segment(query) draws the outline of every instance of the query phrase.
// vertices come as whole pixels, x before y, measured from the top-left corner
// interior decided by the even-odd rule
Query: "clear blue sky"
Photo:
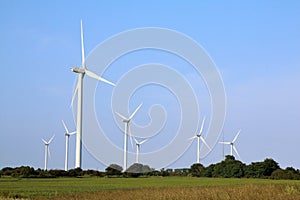
[[[300,159],[298,155],[300,151],[300,89],[300,1],[264,1],[260,2],[248,1],[189,1],[182,3],[171,1],[127,1],[83,1],[79,3],[68,1],[1,1],[0,6],[1,29],[0,34],[0,45],[1,72],[0,87],[1,93],[0,104],[1,108],[0,117],[0,167],[26,165],[43,168],[44,147],[41,138],[49,139],[55,132],[56,137],[50,147],[51,153],[49,168],[64,168],[64,131],[60,120],[65,119],[71,130],[74,126],[71,109],[69,107],[76,76],[68,70],[72,66],[77,66],[81,64],[79,23],[81,18],[84,23],[86,55],[101,42],[115,34],[132,28],[151,27],[161,27],[175,30],[187,35],[203,46],[217,65],[223,79],[227,96],[227,113],[224,128],[225,140],[231,140],[239,128],[243,129],[236,145],[243,162],[248,163],[273,157],[283,168],[289,166],[300,168]],[[189,167],[195,160],[196,142],[191,147],[181,159],[169,167]],[[222,145],[217,145],[209,155],[202,160],[205,166],[222,160]],[[104,169],[102,165],[84,149],[83,156],[83,168]],[[70,167],[74,162],[74,146],[75,138],[70,139]],[[140,57],[139,63],[144,63],[143,56]],[[229,148],[225,147],[225,154],[229,153]]]

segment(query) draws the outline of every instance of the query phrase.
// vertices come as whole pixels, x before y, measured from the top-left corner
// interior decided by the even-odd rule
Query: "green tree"
[[[192,176],[196,177],[200,177],[202,172],[203,172],[205,168],[204,167],[203,165],[199,163],[197,163],[193,164],[190,168],[190,172]]]
[[[272,159],[268,158],[269,159],[266,159],[262,162],[254,162],[247,166],[245,172],[245,176],[249,178],[262,178],[271,176],[271,175],[275,170],[280,169],[280,168],[277,162]]]
[[[270,177],[270,178],[275,179],[284,179],[295,180],[299,180],[300,178],[300,173],[299,175],[298,171],[291,167],[289,167],[284,170],[280,169],[275,169],[277,170],[273,171]]]
[[[202,177],[212,177],[213,176],[213,172],[214,170],[215,164],[212,164],[208,166],[209,167],[204,168],[203,172],[201,174]]]
[[[215,177],[220,177],[229,178],[233,177],[236,178],[240,178],[244,176],[245,168],[245,164],[237,160],[232,156],[226,156],[225,160],[220,163],[218,163],[216,164],[212,173],[212,176]]]

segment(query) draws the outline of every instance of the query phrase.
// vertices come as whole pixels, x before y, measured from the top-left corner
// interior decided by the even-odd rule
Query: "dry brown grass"
[[[168,199],[177,200],[185,199],[189,200],[194,199],[212,200],[216,199],[227,200],[255,200],[259,199],[268,200],[287,200],[300,199],[300,186],[282,185],[244,185],[242,186],[229,186],[207,187],[195,187],[173,188],[150,188],[144,189],[122,190],[103,191],[97,192],[55,197],[54,199],[92,199],[90,200],[99,199],[105,199],[109,200],[122,199],[128,200],[132,199],[151,200],[149,199],[164,200]]]

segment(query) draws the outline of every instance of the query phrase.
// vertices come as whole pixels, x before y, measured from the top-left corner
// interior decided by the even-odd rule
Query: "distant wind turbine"
[[[202,141],[209,150],[211,150],[210,146],[208,145],[202,136],[203,129],[205,120],[205,116],[203,119],[199,133],[198,133],[194,136],[188,139],[191,140],[197,138],[197,163],[200,163],[200,140]]]
[[[75,167],[77,168],[81,168],[82,154],[82,139],[81,141],[82,135],[82,116],[83,86],[83,79],[85,74],[100,81],[104,82],[113,86],[115,86],[115,84],[110,82],[107,80],[86,69],[86,64],[85,60],[84,47],[83,30],[82,21],[81,22],[81,51],[82,63],[81,68],[71,68],[71,71],[78,73],[78,79],[75,91],[74,92],[71,105],[72,107],[75,97],[77,91],[77,119],[76,127],[77,126],[76,131],[77,129],[76,146],[76,160]]]
[[[136,144],[136,163],[139,163],[139,158],[140,146],[148,140],[149,139],[146,139],[140,142],[137,141],[135,137],[134,139]]]
[[[48,142],[43,139],[41,140],[44,142],[45,148],[45,157],[44,164],[44,168],[45,172],[47,170],[48,156],[48,154],[50,158],[50,154],[49,145],[52,141],[55,135],[53,135]]]
[[[68,162],[69,146],[69,139],[70,135],[76,134],[76,131],[70,133],[65,124],[63,120],[62,119],[62,123],[66,132],[65,131],[66,140],[66,144],[65,159],[65,171],[68,171]]]
[[[242,130],[239,130],[232,141],[230,142],[218,142],[221,144],[226,145],[230,145],[230,155],[233,156],[233,151],[236,153],[239,158],[240,158],[240,156],[235,146],[234,145],[234,144],[236,141],[241,131]]]
[[[130,116],[129,118],[124,117],[124,116],[117,112],[116,113],[122,120],[123,121],[125,125],[124,134],[124,153],[123,151],[124,155],[123,166],[123,170],[126,171],[127,167],[127,135],[129,134],[131,144],[133,144],[132,142],[132,138],[130,128],[130,122],[131,120],[140,108],[142,105],[142,103],[141,103]]]

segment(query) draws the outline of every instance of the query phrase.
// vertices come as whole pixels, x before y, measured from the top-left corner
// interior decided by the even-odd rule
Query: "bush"
[[[279,169],[275,169],[277,170],[273,171],[270,177],[272,179],[285,179],[294,180],[298,180],[300,179],[300,175],[295,169],[290,167],[291,168],[286,168],[285,170]]]
[[[82,169],[80,168],[76,168],[74,169],[70,169],[68,172],[68,176],[73,177],[79,177],[83,175]]]
[[[135,163],[132,165],[126,170],[125,175],[127,177],[138,177],[142,175],[146,175],[153,170],[147,165],[139,164],[140,163]]]
[[[120,166],[116,164],[112,164],[105,169],[107,177],[108,176],[112,176],[116,175],[118,176],[122,174],[122,170],[124,169]]]

